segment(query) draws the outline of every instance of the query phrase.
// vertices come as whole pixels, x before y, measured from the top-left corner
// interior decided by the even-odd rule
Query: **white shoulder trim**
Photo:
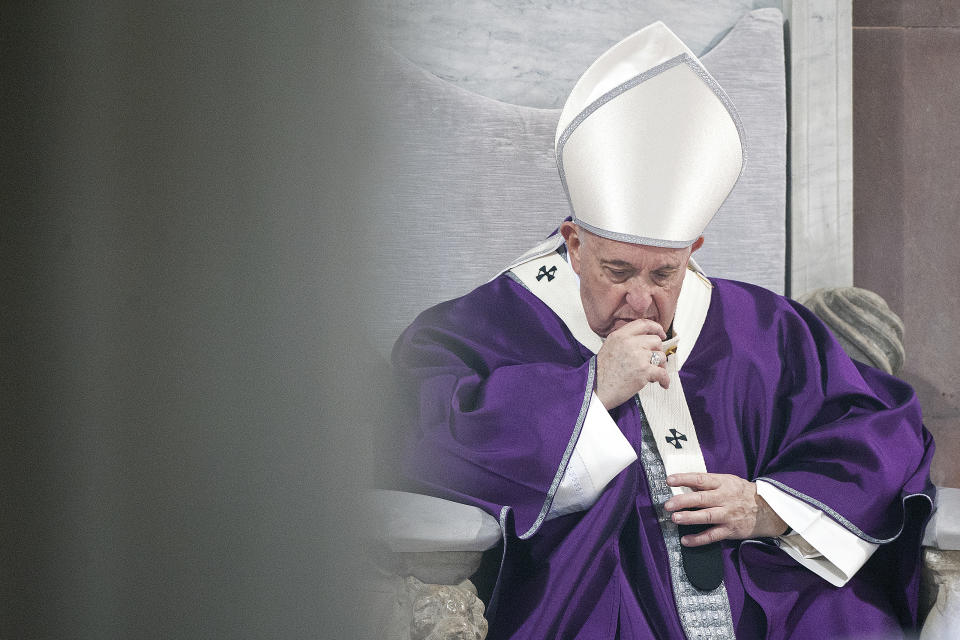
[[[564,242],[562,235],[558,233],[545,239],[514,260],[504,269],[495,276],[496,277],[526,262],[546,255],[555,252]]]
[[[691,258],[685,276],[678,302],[674,322],[674,332],[679,339],[676,355],[677,365],[677,370],[681,369],[694,346],[705,321],[706,316],[709,309],[713,286],[696,263]]]
[[[558,243],[542,243],[523,256],[531,256],[509,269],[510,273],[560,317],[577,341],[597,354],[604,342],[590,327],[583,308],[579,288],[579,280],[569,263],[555,250],[564,242],[561,236]]]

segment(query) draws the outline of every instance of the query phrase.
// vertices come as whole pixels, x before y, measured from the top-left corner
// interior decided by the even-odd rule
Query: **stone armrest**
[[[479,508],[429,496],[398,491],[374,490],[366,496],[365,504],[368,524],[366,538],[368,552],[376,562],[385,564],[384,568],[403,575],[411,575],[422,581],[437,584],[458,584],[477,570],[483,552],[497,545],[502,538],[498,521]]]
[[[364,511],[365,574],[362,583],[362,591],[372,606],[363,608],[369,613],[366,638],[381,640],[483,640],[487,632],[484,608],[469,577],[479,568],[483,552],[496,546],[502,540],[498,521],[479,508],[423,495],[376,489],[365,496]]]
[[[920,636],[921,640],[946,640],[956,638],[960,622],[960,489],[938,487],[935,511],[927,527],[924,538],[924,562],[922,584],[923,608],[928,611]]]

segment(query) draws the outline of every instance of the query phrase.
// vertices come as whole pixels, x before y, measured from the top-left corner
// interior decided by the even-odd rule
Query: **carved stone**
[[[362,600],[367,603],[362,624],[363,640],[484,640],[489,630],[484,616],[484,606],[471,582],[467,579],[455,585],[429,584],[409,575],[404,577],[369,563],[366,577],[361,583]]]
[[[957,629],[960,624],[960,551],[925,548],[922,586],[923,609],[929,609],[919,640],[944,640],[956,638]]]
[[[501,535],[498,521],[478,508],[427,496],[396,491],[374,490],[365,495],[363,512],[365,516],[362,591],[363,599],[369,606],[364,609],[364,640],[483,640],[487,633],[484,606],[474,586],[468,579],[480,566],[483,552],[499,542]]]
[[[413,618],[411,624],[410,640],[484,640],[487,634],[488,626],[484,616],[484,606],[477,596],[476,589],[470,581],[466,580],[457,585],[443,585],[425,584],[411,576],[405,579],[406,585],[413,598]]]
[[[487,633],[487,623],[484,617],[484,606],[474,586],[466,577],[475,571],[480,562],[481,552],[414,552],[396,553],[372,544],[365,552],[364,578],[361,582],[362,599],[368,603],[363,624],[363,640],[483,640]]]
[[[890,373],[897,374],[903,365],[905,354],[903,343],[904,323],[888,306],[882,297],[870,291],[855,287],[815,289],[797,299],[828,325],[849,356]]]

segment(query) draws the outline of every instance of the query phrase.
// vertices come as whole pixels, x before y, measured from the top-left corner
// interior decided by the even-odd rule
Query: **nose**
[[[626,303],[641,317],[647,312],[652,302],[652,291],[648,284],[642,282],[639,278],[630,282],[625,298]]]

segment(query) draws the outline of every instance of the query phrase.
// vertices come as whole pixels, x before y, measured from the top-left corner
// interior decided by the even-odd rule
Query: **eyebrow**
[[[626,268],[635,270],[637,268],[631,263],[623,260],[613,259],[601,259],[600,262],[602,266],[609,266],[621,268]],[[664,264],[654,268],[650,271],[676,271],[680,269],[680,265],[672,264]]]
[[[617,260],[601,259],[600,261],[602,265],[607,266],[613,266],[627,268],[634,268],[634,266],[629,262],[622,260]]]

